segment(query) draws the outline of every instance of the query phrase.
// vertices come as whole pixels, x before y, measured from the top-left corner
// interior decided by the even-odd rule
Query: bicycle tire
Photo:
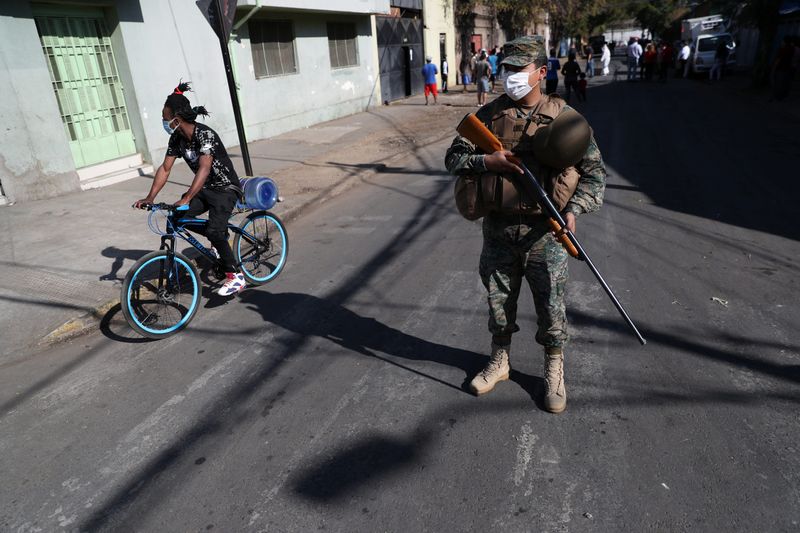
[[[268,211],[257,211],[247,216],[238,227],[244,232],[255,237],[259,241],[266,244],[266,248],[258,244],[254,244],[251,238],[241,233],[236,234],[233,245],[235,257],[248,284],[259,285],[270,282],[278,276],[285,266],[289,247],[288,234],[284,225],[278,216]]]
[[[165,268],[169,255],[165,250],[152,252],[139,259],[127,273],[122,287],[120,300],[122,313],[131,328],[142,336],[153,339],[167,338],[185,328],[192,319],[199,308],[202,287],[197,269],[191,261],[180,253],[174,253],[173,277],[167,279]],[[160,317],[175,316],[179,317],[174,320],[167,318],[161,326]]]

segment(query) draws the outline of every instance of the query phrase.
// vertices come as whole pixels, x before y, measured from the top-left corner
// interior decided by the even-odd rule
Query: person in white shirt
[[[636,80],[636,74],[638,70],[639,62],[643,52],[641,45],[638,42],[638,37],[632,37],[627,48],[627,57],[628,61],[627,80],[632,81]]]
[[[448,83],[449,67],[448,62],[446,56],[443,56],[442,60],[441,69],[441,74],[442,86],[441,93],[448,93]]]
[[[604,76],[609,74],[609,68],[611,57],[611,53],[607,43],[604,43],[602,47],[601,61],[602,67],[602,73]]]
[[[678,71],[676,75],[680,74],[681,77],[685,77],[687,73],[686,72],[687,65],[691,52],[688,42],[684,41],[678,57],[679,65]]]

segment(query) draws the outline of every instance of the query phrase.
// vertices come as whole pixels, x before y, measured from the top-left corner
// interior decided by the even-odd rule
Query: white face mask
[[[541,80],[531,87],[528,82],[530,72],[526,72],[522,71],[511,74],[506,77],[504,81],[504,89],[506,93],[512,100],[517,101],[523,98],[527,95],[537,86],[538,86]]]

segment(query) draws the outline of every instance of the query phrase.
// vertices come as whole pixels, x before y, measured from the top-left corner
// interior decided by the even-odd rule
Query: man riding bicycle
[[[184,93],[191,90],[189,82],[181,82],[166,99],[162,112],[163,126],[170,137],[164,162],[159,166],[147,197],[136,202],[133,206],[138,208],[145,204],[151,204],[166,183],[173,165],[178,156],[183,158],[195,174],[192,185],[174,206],[188,205],[189,209],[182,214],[186,218],[196,217],[208,210],[208,224],[204,227],[191,227],[192,231],[205,235],[216,250],[222,267],[226,275],[226,281],[217,292],[223,296],[233,295],[246,287],[244,276],[239,272],[228,238],[227,224],[237,201],[242,192],[238,176],[224,146],[216,132],[204,124],[196,122],[197,115],[205,116],[209,114],[203,106],[192,107]]]

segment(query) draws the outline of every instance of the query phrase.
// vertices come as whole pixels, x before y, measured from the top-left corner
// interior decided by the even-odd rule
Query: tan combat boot
[[[492,351],[488,365],[479,373],[475,377],[470,384],[470,390],[477,395],[481,395],[490,392],[499,381],[508,380],[510,371],[509,356],[510,346],[503,346],[492,343]]]
[[[563,371],[563,351],[555,353],[545,353],[545,364],[544,368],[545,382],[545,389],[544,406],[546,410],[552,413],[560,413],[564,411],[566,407],[566,394]]]

